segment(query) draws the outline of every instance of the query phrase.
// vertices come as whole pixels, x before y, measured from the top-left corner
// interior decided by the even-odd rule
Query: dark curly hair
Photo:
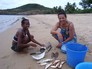
[[[24,25],[25,23],[25,21],[29,21],[29,20],[23,17],[22,18],[21,25]]]
[[[62,10],[58,12],[58,16],[62,14],[67,18],[66,12],[63,10]]]

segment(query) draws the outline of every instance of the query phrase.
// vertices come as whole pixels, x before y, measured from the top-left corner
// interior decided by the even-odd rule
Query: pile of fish
[[[45,66],[45,69],[48,69],[50,67],[55,69],[58,68],[56,69],[61,69],[63,65],[66,61],[64,60],[59,60],[57,59],[58,55],[58,52],[54,53],[52,53],[51,58],[52,59],[43,59],[38,61],[37,63],[41,65],[41,66]]]
[[[50,42],[47,44],[47,46],[41,48],[39,52],[34,52],[29,54],[31,55],[33,59],[38,60],[37,63],[42,66],[45,66],[45,69],[48,69],[50,67],[56,69],[54,68],[61,69],[63,65],[66,61],[64,60],[58,60],[57,58],[59,55],[59,53],[57,52],[54,53],[53,51],[51,54],[51,59],[45,59],[47,58],[43,59],[45,57],[46,53],[47,53],[51,50],[52,46]]]

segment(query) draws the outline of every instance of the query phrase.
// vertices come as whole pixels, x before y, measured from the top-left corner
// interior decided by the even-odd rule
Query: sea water
[[[16,24],[16,23],[19,19],[23,17],[23,15],[0,15],[0,33],[4,31],[13,25]]]

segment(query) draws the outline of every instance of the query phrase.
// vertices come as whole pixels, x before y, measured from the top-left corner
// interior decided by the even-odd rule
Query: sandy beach
[[[40,66],[38,63],[37,65],[37,61],[32,58],[30,54],[30,49],[32,48],[31,46],[29,50],[27,51],[29,52],[21,53],[17,53],[11,50],[11,45],[13,37],[18,29],[18,28],[22,27],[20,25],[21,19],[18,19],[20,20],[16,22],[16,24],[12,26],[12,27],[1,33],[0,34],[0,69],[39,69],[37,68],[41,69],[45,69],[44,67],[46,66]],[[36,40],[40,42],[45,44],[49,42],[51,43],[53,47],[50,52],[47,53],[45,57],[46,58],[51,58],[51,56],[50,56],[52,52],[57,52],[59,53],[59,57],[56,59],[66,60],[66,54],[61,53],[61,51],[55,47],[59,43],[51,36],[50,32],[52,28],[58,21],[57,15],[53,14],[53,15],[51,14],[49,15],[30,15],[26,17],[30,20],[31,23],[29,24],[31,25],[30,30],[31,34],[33,34]],[[91,50],[87,52],[85,60],[86,61],[92,62],[92,52],[91,54],[92,50],[92,14],[69,14],[68,13],[67,18],[69,21],[73,22],[77,36],[78,40],[78,42],[88,46],[88,48]],[[66,63],[63,65],[63,69],[73,69],[66,64]],[[37,48],[41,46],[39,46],[35,49],[39,49]],[[49,69],[51,69],[50,67]]]

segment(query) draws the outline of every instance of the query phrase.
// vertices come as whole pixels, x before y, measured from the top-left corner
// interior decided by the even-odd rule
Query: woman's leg
[[[28,48],[30,46],[19,47],[17,46],[17,42],[13,41],[12,44],[12,45],[11,49],[17,52],[19,52],[23,50],[24,48]],[[33,37],[32,35],[31,37],[30,39],[29,37],[28,39],[27,35],[23,40],[22,38],[22,43],[25,44],[29,43],[31,40],[31,38],[34,38]]]
[[[61,37],[57,37],[59,36],[57,34],[53,35],[52,33],[52,35],[60,44],[63,40],[62,34],[61,33]]]
[[[26,36],[27,37],[23,38],[22,43],[25,44],[29,43],[31,40]],[[23,50],[24,48],[28,48],[30,46],[24,46],[22,47],[18,47],[19,50]]]
[[[61,48],[63,40],[63,37],[61,37],[59,38],[57,34],[53,35],[52,36],[60,43],[55,47],[60,48]],[[62,34],[60,35],[62,36]]]
[[[58,35],[56,34],[52,34],[52,35],[59,43]]]

